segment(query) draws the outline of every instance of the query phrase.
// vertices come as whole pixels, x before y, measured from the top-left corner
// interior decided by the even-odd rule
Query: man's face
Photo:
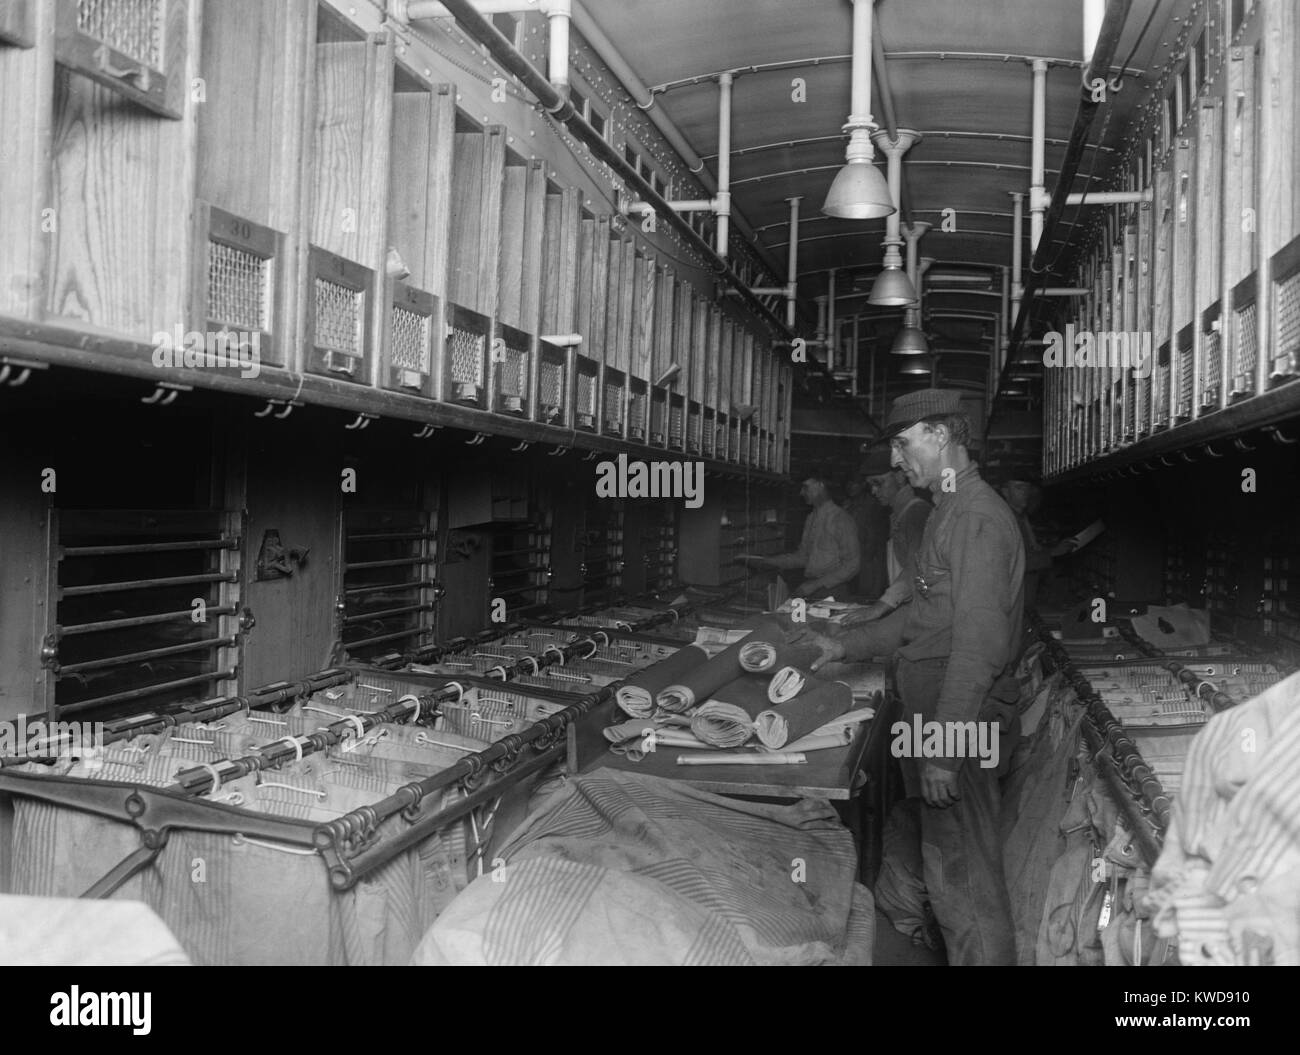
[[[1011,481],[1006,484],[1003,491],[1005,499],[1012,510],[1018,514],[1026,511],[1028,506],[1029,494],[1030,489],[1028,484],[1020,481]]]
[[[809,505],[815,505],[818,499],[823,490],[824,485],[820,481],[813,479],[804,480],[801,490],[801,496],[804,502]]]
[[[896,472],[891,473],[872,478],[869,482],[869,486],[873,495],[880,504],[890,505],[900,488],[900,478]]]
[[[917,423],[890,440],[891,454],[891,465],[904,471],[908,482],[914,487],[927,488],[939,479],[943,447],[946,442],[946,430],[923,423]]]

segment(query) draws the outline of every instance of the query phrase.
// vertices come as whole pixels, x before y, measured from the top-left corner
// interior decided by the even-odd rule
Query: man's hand
[[[821,589],[815,582],[809,580],[801,583],[791,593],[791,598],[805,598]]]
[[[741,554],[734,558],[735,562],[744,564],[761,569],[775,567],[770,559],[766,557],[757,555]]]
[[[957,790],[958,782],[958,771],[953,771],[942,768],[929,761],[924,761],[921,767],[922,795],[928,805],[938,808],[946,808],[961,800]]]
[[[1073,552],[1076,547],[1072,540],[1067,539],[1059,542],[1050,550],[1050,556],[1054,558],[1063,556]]]
[[[805,636],[798,639],[798,643],[812,643],[819,649],[820,655],[810,666],[811,672],[816,672],[829,663],[843,660],[845,656],[845,647],[841,641],[816,632],[807,631]]]
[[[889,606],[879,602],[875,602],[860,611],[847,614],[841,621],[841,626],[850,627],[861,625],[881,618],[895,610]]]

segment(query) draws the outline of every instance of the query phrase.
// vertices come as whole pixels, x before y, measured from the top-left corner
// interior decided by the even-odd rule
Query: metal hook
[[[1240,437],[1234,437],[1234,445],[1240,450],[1244,452],[1252,451],[1257,448],[1253,445],[1248,444]]]
[[[1222,458],[1224,455],[1215,452],[1210,444],[1206,442],[1202,447],[1207,456],[1215,458]]]
[[[466,445],[480,445],[486,440],[487,435],[481,432],[476,432],[473,437],[465,441]]]
[[[1274,442],[1284,445],[1292,445],[1300,442],[1300,438],[1291,438],[1286,436],[1278,426],[1264,426],[1266,432],[1270,433]]]
[[[283,411],[275,413],[273,417],[280,420],[286,419],[299,404],[291,401],[285,404]]]
[[[438,427],[430,424],[425,424],[419,432],[412,434],[413,438],[427,438],[433,435]]]
[[[548,456],[562,456],[568,452],[569,448],[561,445],[556,445],[551,451],[547,452]]]
[[[343,427],[348,430],[359,430],[367,428],[374,416],[363,413],[358,413],[357,418],[350,424]]]
[[[1161,464],[1166,466],[1171,467],[1176,465],[1176,463],[1169,461],[1164,455],[1160,455],[1160,460]]]
[[[592,461],[596,459],[601,452],[593,449],[587,453],[583,460],[586,461]]]
[[[1184,461],[1189,464],[1193,464],[1196,462],[1196,458],[1187,450],[1183,450],[1179,452]]]
[[[31,367],[23,367],[21,372],[18,377],[7,383],[11,387],[19,387],[26,383],[31,374]],[[6,363],[4,369],[6,377],[10,367]]]
[[[11,366],[7,362],[0,366],[0,383],[5,383],[11,371]]]
[[[273,400],[268,400],[265,407],[260,411],[254,412],[253,416],[257,418],[264,418],[270,414],[275,403]]]
[[[141,397],[141,402],[147,405],[167,406],[174,402],[181,391],[190,391],[189,387],[166,383],[159,383],[152,394],[147,397]]]
[[[1142,475],[1142,470],[1135,465],[1131,465],[1127,467],[1128,475],[1133,476],[1138,476]]]
[[[509,450],[513,452],[518,452],[527,450],[531,445],[529,441],[522,440]]]

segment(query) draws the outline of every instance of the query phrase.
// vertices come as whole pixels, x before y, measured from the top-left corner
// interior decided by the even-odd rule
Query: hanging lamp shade
[[[916,319],[910,311],[904,325],[898,332],[891,348],[891,354],[902,356],[916,356],[927,355],[930,350],[925,334],[916,324]]]
[[[873,305],[897,307],[914,303],[917,299],[914,287],[903,268],[887,267],[877,275],[867,302]]]
[[[886,217],[896,212],[886,179],[878,167],[869,160],[851,160],[844,165],[834,179],[822,208],[822,213],[836,218],[860,220]]]
[[[902,366],[900,373],[904,375],[930,375],[931,369],[928,358],[918,358],[909,361]]]

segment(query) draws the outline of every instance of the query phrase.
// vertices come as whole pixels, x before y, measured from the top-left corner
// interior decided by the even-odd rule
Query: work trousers
[[[921,804],[921,852],[925,884],[952,965],[1014,965],[1016,961],[1014,924],[1004,876],[1000,832],[1000,794],[998,776],[1010,759],[1018,724],[1014,707],[996,696],[1009,694],[1009,685],[1000,681],[986,701],[978,720],[1000,722],[999,767],[982,769],[979,758],[965,758],[958,772],[958,802],[943,809]],[[898,660],[897,681],[903,707],[902,719],[910,724],[918,713],[925,722],[934,719],[947,664],[944,659],[916,661]],[[920,796],[922,758],[902,758],[907,796]]]

